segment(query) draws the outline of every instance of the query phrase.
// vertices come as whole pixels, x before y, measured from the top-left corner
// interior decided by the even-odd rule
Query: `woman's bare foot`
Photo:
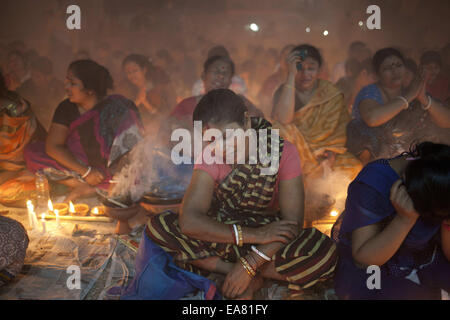
[[[260,276],[258,275],[251,281],[248,287],[244,292],[244,293],[236,298],[236,300],[252,300],[255,292],[262,288],[262,287],[264,283],[264,279]]]
[[[94,188],[93,187],[86,184],[87,185],[84,185],[73,188],[69,195],[65,198],[65,202],[73,201],[77,199],[92,196],[96,193]]]

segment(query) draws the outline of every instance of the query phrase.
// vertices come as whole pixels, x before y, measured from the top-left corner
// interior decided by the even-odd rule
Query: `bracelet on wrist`
[[[409,108],[409,103],[407,99],[402,96],[399,96],[395,98],[401,99],[404,103],[404,105],[403,109],[406,110]]]
[[[428,95],[427,98],[428,96],[428,102],[426,106],[422,106],[423,110],[427,110],[426,111],[430,109],[432,102],[431,96]]]
[[[252,251],[256,253],[259,256],[266,261],[270,262],[272,259],[270,258],[262,252],[257,249],[253,244],[251,247]]]
[[[90,165],[87,170],[81,177],[83,179],[85,179],[90,173],[92,169],[92,168]]]
[[[247,260],[243,257],[242,258],[241,256],[240,261],[242,265],[246,271],[252,278],[256,276],[256,272],[250,265]]]

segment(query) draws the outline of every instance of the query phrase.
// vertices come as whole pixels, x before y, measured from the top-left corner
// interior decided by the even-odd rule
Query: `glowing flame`
[[[46,215],[45,213],[44,213],[41,214],[41,218],[44,222]]]
[[[59,210],[57,209],[54,210],[55,216],[57,216],[58,218],[59,214]]]
[[[336,210],[332,210],[330,213],[331,216],[335,217],[339,215],[339,212]]]
[[[30,212],[34,211],[34,207],[33,204],[31,200],[27,200],[27,208]]]
[[[99,214],[99,211],[97,207],[95,207],[92,211],[93,214]]]
[[[69,205],[69,212],[71,213],[75,213],[75,208],[72,202],[70,200]]]
[[[48,207],[49,211],[54,211],[53,205],[51,199],[49,199],[48,202]]]

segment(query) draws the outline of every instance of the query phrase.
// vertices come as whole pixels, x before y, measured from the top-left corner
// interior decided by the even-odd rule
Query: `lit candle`
[[[52,213],[54,210],[53,205],[51,199],[49,199],[48,202],[48,209],[49,211],[47,212]]]
[[[34,208],[31,214],[32,215],[33,227],[34,228],[38,228],[38,221],[36,213],[34,212]]]
[[[42,213],[41,215],[42,231],[44,233],[46,233],[46,226],[45,213]]]
[[[72,202],[70,200],[69,205],[69,211],[70,215],[74,215],[75,213],[75,208]]]
[[[332,210],[330,214],[332,217],[337,217],[339,214],[340,213],[336,210]]]
[[[31,229],[34,229],[35,225],[34,226],[34,221],[33,217],[34,207],[31,201],[29,199],[27,202],[27,207],[28,215],[29,225]]]
[[[55,209],[54,212],[54,213],[56,217],[56,222],[57,228],[60,228],[61,227],[60,222],[59,214],[59,210]]]

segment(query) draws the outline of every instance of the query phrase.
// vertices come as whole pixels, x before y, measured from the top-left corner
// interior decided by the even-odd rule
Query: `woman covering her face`
[[[333,228],[333,237],[337,242],[340,256],[335,278],[336,293],[342,299],[441,299],[441,289],[450,293],[450,146],[425,142],[418,145],[413,151],[391,159],[381,159],[368,164],[350,185],[345,210]],[[376,280],[368,280],[374,271],[367,272],[369,266],[376,266],[379,270]],[[367,283],[377,286],[374,290],[368,287]]]

